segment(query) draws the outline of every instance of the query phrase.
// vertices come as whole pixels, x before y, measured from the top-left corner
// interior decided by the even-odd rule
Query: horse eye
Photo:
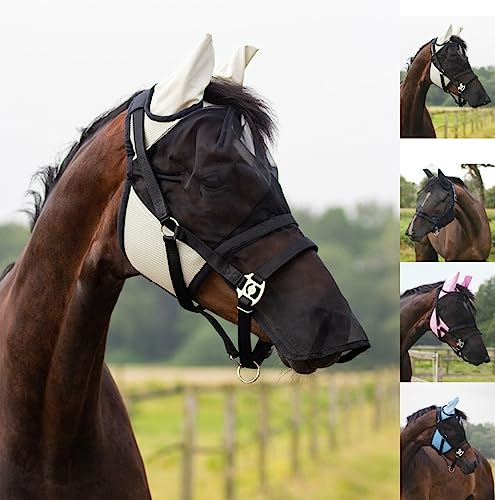
[[[213,174],[206,177],[205,177],[201,180],[201,184],[208,189],[218,189],[224,186],[224,182],[220,175],[214,174]]]

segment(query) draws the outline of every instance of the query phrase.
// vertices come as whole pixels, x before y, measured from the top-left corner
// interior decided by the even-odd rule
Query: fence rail
[[[486,108],[453,108],[451,109],[437,109],[433,108],[429,109],[430,114],[435,125],[436,136],[445,138],[450,137],[458,138],[475,136],[475,133],[490,125],[495,125],[495,108],[490,107]]]
[[[474,378],[481,379],[495,379],[495,347],[487,347],[487,351],[492,361],[488,364],[484,364],[479,367],[475,367],[457,356],[450,348],[446,347],[420,346],[415,346],[415,349],[409,351],[413,372],[413,376],[412,380],[418,382],[425,382],[430,381],[437,382],[457,376],[461,377],[464,375],[469,376],[470,380]],[[431,369],[428,367],[426,373],[424,367],[422,371],[419,370],[418,363],[426,360],[432,362]],[[430,378],[431,375],[431,380],[426,380],[424,377]]]
[[[220,387],[182,386],[149,392],[145,395],[137,393],[126,398],[131,414],[137,405],[150,399],[160,399],[180,395],[183,400],[182,435],[178,439],[159,447],[149,456],[144,458],[146,462],[174,453],[179,453],[180,481],[180,500],[193,500],[198,455],[219,456],[223,458],[223,499],[232,500],[238,497],[236,478],[239,453],[248,447],[255,451],[256,463],[253,473],[257,476],[258,491],[266,492],[270,485],[270,443],[284,433],[288,439],[287,473],[292,477],[300,475],[307,459],[317,460],[325,448],[336,451],[344,438],[347,444],[351,439],[351,421],[356,422],[356,411],[360,409],[359,435],[361,440],[367,429],[374,432],[381,427],[385,419],[394,414],[393,406],[397,396],[397,385],[391,373],[370,376],[364,373],[356,378],[344,378],[311,377],[303,383],[259,383],[256,387],[226,386]],[[198,425],[201,409],[201,396],[208,392],[221,393],[223,401],[223,436],[215,445],[202,443]],[[244,440],[241,436],[237,403],[247,395],[256,395],[256,421],[250,423],[249,436],[243,431]],[[279,391],[285,391],[283,400]]]

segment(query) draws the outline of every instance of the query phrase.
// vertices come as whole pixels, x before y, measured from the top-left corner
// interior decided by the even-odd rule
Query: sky
[[[418,262],[400,262],[400,293],[423,284],[435,283],[435,282],[448,279],[456,273],[460,271],[460,281],[467,275],[471,275],[473,278],[469,288],[475,293],[481,284],[495,275],[495,263],[475,262],[444,262],[440,263],[426,262],[416,263]]]
[[[386,0],[380,9],[367,0],[340,3],[338,11],[332,11],[327,3],[316,0],[284,3],[282,16],[279,2],[223,0],[168,2],[119,0],[89,1],[77,4],[60,0],[29,1],[11,3],[0,19],[2,113],[0,117],[0,132],[2,153],[0,195],[0,222],[22,218],[18,210],[26,205],[24,195],[33,173],[40,167],[64,155],[68,147],[78,136],[78,130],[137,90],[149,86],[169,76],[208,31],[212,34],[219,68],[239,45],[251,44],[261,48],[247,70],[245,82],[267,98],[278,115],[279,138],[275,152],[282,184],[290,204],[319,211],[330,206],[354,207],[358,203],[373,201],[397,206],[398,108],[398,89],[393,61],[398,59],[398,46],[389,40],[398,38],[397,8],[394,0]]]
[[[463,411],[467,414],[469,423],[490,423],[495,424],[495,399],[492,394],[495,394],[495,383],[475,383],[471,382],[467,383],[458,383],[450,382],[448,383],[400,383],[400,423],[403,427],[407,421],[407,417],[416,411],[432,405],[444,405],[456,397],[460,398],[457,408]]]
[[[445,140],[414,139],[416,140],[402,140],[400,144],[400,173],[408,180],[418,184],[425,175],[422,169],[429,168],[435,174],[439,167],[445,175],[464,178],[468,170],[459,168],[461,164],[466,163],[495,164],[495,148],[491,140],[481,139],[457,140],[453,139]],[[495,185],[495,168],[482,168],[483,181],[487,189]]]
[[[455,27],[464,27],[461,36],[468,44],[468,57],[472,67],[495,65],[495,54],[493,50],[495,43],[495,30],[493,30],[493,18],[488,16],[477,17],[473,16],[431,16],[427,17],[401,17],[400,26],[400,56],[398,62],[398,69],[403,70],[408,59],[416,54],[417,50],[425,43],[445,33],[451,23]],[[445,9],[453,13],[466,11],[464,6],[461,11],[453,9],[450,4],[439,2]],[[429,12],[428,8],[422,12]]]

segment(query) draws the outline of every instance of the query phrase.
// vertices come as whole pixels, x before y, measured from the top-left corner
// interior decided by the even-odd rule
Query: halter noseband
[[[191,232],[172,216],[171,212],[146,152],[144,133],[144,116],[150,114],[146,107],[149,101],[151,89],[137,95],[132,101],[127,111],[126,126],[126,151],[128,158],[128,180],[132,183],[136,175],[143,178],[145,187],[153,206],[155,218],[159,221],[166,252],[169,272],[174,291],[180,305],[186,310],[200,314],[206,318],[223,340],[227,353],[232,360],[238,364],[237,373],[242,382],[249,383],[256,381],[259,376],[261,363],[272,353],[273,343],[259,340],[253,350],[251,344],[251,322],[253,309],[261,299],[267,287],[267,280],[282,267],[304,252],[318,249],[309,238],[303,237],[290,244],[256,271],[244,274],[225,259],[240,249],[277,230],[298,225],[290,213],[273,216],[225,240],[214,250]],[[238,350],[218,321],[198,304],[194,303],[184,275],[179,243],[189,247],[202,257],[208,266],[219,274],[236,293],[238,301]],[[181,118],[201,107],[197,105],[171,117],[153,117],[162,121]],[[250,380],[242,376],[242,368],[256,369],[256,373]],[[130,141],[132,131],[134,141]]]
[[[467,101],[463,96],[463,94],[470,83],[478,78],[476,74],[470,69],[468,69],[451,76],[447,75],[438,57],[438,52],[436,48],[437,44],[437,37],[431,41],[431,62],[439,73],[441,84],[443,91],[451,95],[456,103],[460,107],[464,107]],[[449,83],[454,83],[457,89],[458,95],[455,94],[448,89]],[[455,44],[456,42],[449,40],[439,45],[441,50],[450,44]]]
[[[444,407],[436,407],[436,421],[435,430],[432,437],[432,441],[431,445],[437,452],[447,463],[449,472],[454,473],[457,462],[470,447],[470,446],[466,439],[455,442],[448,438],[447,434],[443,429],[443,423],[448,420],[455,419],[460,423],[460,418],[457,414],[451,415],[443,412]],[[456,448],[454,460],[449,465],[445,454],[454,448]]]
[[[433,225],[431,232],[436,236],[438,236],[441,228],[445,227],[447,225],[455,219],[455,205],[457,201],[457,195],[454,183],[447,179],[450,184],[451,194],[451,201],[450,205],[444,213],[440,216],[432,216],[420,209],[416,209],[415,216],[424,219],[429,222]]]
[[[477,328],[475,322],[465,323],[446,328],[446,324],[440,317],[438,309],[438,303],[442,298],[450,295],[460,293],[456,291],[451,291],[447,292],[441,287],[437,290],[436,294],[434,306],[435,320],[437,329],[438,339],[442,342],[447,343],[451,348],[459,357],[463,357],[462,350],[469,339],[476,335],[481,335],[481,332]],[[470,332],[463,336],[456,336],[454,333],[468,328],[471,328]],[[454,346],[448,344],[449,339],[455,342]],[[439,297],[440,293],[445,294],[441,297]],[[439,334],[443,331],[443,335]]]

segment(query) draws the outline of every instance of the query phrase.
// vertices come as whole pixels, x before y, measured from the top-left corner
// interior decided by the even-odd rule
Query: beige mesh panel
[[[169,272],[166,251],[162,236],[160,223],[142,202],[131,186],[125,215],[124,238],[125,252],[130,262],[137,271],[175,295]],[[205,264],[205,260],[192,248],[179,241],[178,246],[185,281],[187,286]],[[165,232],[171,235],[173,233],[166,228]]]

